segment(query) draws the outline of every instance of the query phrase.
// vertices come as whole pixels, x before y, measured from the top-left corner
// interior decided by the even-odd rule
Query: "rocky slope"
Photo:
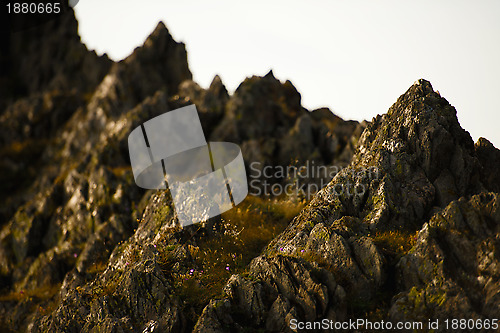
[[[332,180],[293,221],[249,266],[247,276],[235,275],[227,282],[222,299],[212,301],[204,310],[195,331],[238,331],[247,326],[274,331],[290,331],[289,322],[293,317],[301,321],[342,320],[365,317],[397,321],[457,318],[495,318],[498,314],[498,274],[496,241],[499,224],[497,195],[498,182],[492,180],[489,171],[498,166],[498,151],[483,138],[475,146],[469,135],[458,123],[455,109],[424,80],[419,80],[390,108],[387,114],[374,118],[362,135],[350,166]],[[346,187],[349,182],[360,189],[349,192]]]
[[[111,62],[106,55],[99,57],[94,52],[90,52],[81,42],[77,30],[77,23],[72,11],[59,18],[26,30],[17,31],[7,35],[3,45],[1,60],[2,75],[0,81],[0,122],[1,126],[0,141],[2,158],[0,162],[0,200],[8,202],[0,208],[0,221],[5,221],[14,213],[13,209],[26,200],[27,188],[35,179],[40,169],[50,161],[41,161],[41,156],[47,144],[56,137],[55,133],[78,109],[84,107],[90,96],[111,66]],[[19,16],[17,20],[22,20],[24,16]]]
[[[116,64],[89,51],[80,42],[73,12],[36,30],[12,36],[9,56],[5,57],[14,69],[0,81],[17,88],[2,95],[0,115],[1,188],[0,245],[0,331],[59,332],[203,332],[290,331],[289,320],[310,321],[326,319],[337,321],[361,318],[400,321],[454,318],[491,319],[500,315],[498,248],[500,179],[496,172],[500,164],[500,152],[484,138],[475,143],[458,122],[455,109],[424,80],[416,81],[385,114],[367,122],[344,121],[324,108],[311,113],[301,106],[300,95],[289,80],[282,84],[271,72],[263,77],[249,77],[230,96],[218,75],[206,90],[192,80],[184,44],[175,42],[162,22],[134,54]],[[130,167],[127,142],[128,134],[143,122],[165,112],[194,103],[197,107],[207,139],[239,143],[247,166],[300,166],[313,161],[318,165],[348,165],[299,212],[301,197],[262,203],[262,199],[250,197],[231,213],[180,229],[169,191],[144,191],[135,185]],[[291,180],[275,177],[271,182],[283,185]]]
[[[137,330],[153,318],[167,317],[164,312],[175,313],[175,305],[180,303],[179,296],[167,288],[170,282],[165,276],[168,263],[162,262],[163,274],[144,266],[142,245],[159,245],[163,248],[171,248],[175,239],[186,240],[186,231],[175,230],[172,213],[167,213],[172,206],[169,192],[151,193],[136,187],[131,173],[127,142],[128,133],[143,122],[169,110],[195,103],[198,108],[206,136],[224,140],[220,124],[231,119],[244,99],[254,99],[266,105],[246,121],[246,129],[259,129],[263,118],[271,111],[276,115],[271,125],[280,128],[279,132],[268,131],[257,141],[250,135],[236,141],[264,151],[266,142],[272,142],[272,150],[260,154],[274,165],[289,163],[289,160],[272,158],[284,146],[283,135],[305,135],[300,144],[320,147],[325,152],[316,159],[326,165],[336,158],[349,160],[354,141],[365,125],[345,121],[324,110],[312,116],[300,104],[300,96],[290,82],[283,84],[271,75],[247,79],[233,96],[229,96],[219,76],[206,91],[192,81],[184,45],[174,41],[162,22],[135,53],[119,63],[112,63],[106,56],[98,57],[80,42],[73,12],[36,29],[13,34],[10,39],[9,54],[3,60],[12,67],[11,73],[2,77],[2,82],[16,89],[2,95],[0,117],[1,135],[2,201],[0,227],[0,330],[73,330],[119,324]],[[92,300],[102,302],[118,280],[126,284],[117,289],[126,297],[140,297],[134,304],[125,304],[121,299],[111,314],[94,318],[96,307]],[[168,302],[159,307],[141,299],[146,294],[137,283],[136,269],[149,280],[156,272],[160,289],[149,293]],[[179,330],[193,325],[192,319],[186,324],[185,314],[178,307],[176,319],[164,319]],[[199,232],[190,241],[195,245],[198,238],[210,238],[213,231],[207,227],[207,233]],[[67,304],[72,302],[82,308],[79,318]],[[135,316],[117,315],[118,308],[127,313],[137,306]],[[206,224],[217,229],[220,220]],[[299,115],[306,126],[297,127]],[[135,275],[127,282],[122,278],[127,274]],[[245,154],[246,165],[253,160]],[[151,288],[149,281],[143,288]],[[290,100],[282,102],[290,94]]]

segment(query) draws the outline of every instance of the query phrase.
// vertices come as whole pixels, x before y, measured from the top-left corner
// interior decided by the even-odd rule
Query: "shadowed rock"
[[[280,331],[290,331],[286,317],[304,321],[321,321],[329,311],[329,318],[340,320],[355,318],[376,306],[387,313],[391,297],[400,289],[422,284],[420,274],[431,274],[425,281],[432,281],[443,276],[442,272],[427,269],[440,259],[426,258],[429,243],[422,239],[429,228],[425,222],[436,212],[440,212],[451,200],[496,188],[497,183],[482,183],[479,171],[489,167],[491,162],[483,158],[484,168],[476,155],[470,135],[459,126],[455,110],[447,101],[434,92],[429,82],[420,79],[391,107],[386,115],[376,117],[367,127],[360,138],[349,168],[339,173],[294,220],[285,231],[272,241],[260,257],[256,258],[248,269],[249,277],[233,277],[226,287],[227,292],[221,300],[209,304],[198,321],[197,329],[201,332],[206,327],[215,332],[224,332],[228,324],[234,332],[247,325],[255,328],[276,329],[268,323],[277,304],[286,309],[277,321]],[[268,274],[263,274],[258,262],[268,262],[267,267],[280,266],[283,260],[290,262],[291,258],[306,259],[300,265],[319,264],[322,270],[331,274],[333,283],[325,284],[323,293],[332,295],[340,290],[345,291],[345,298],[329,298],[324,309],[319,307],[321,298],[316,295],[314,306],[303,300],[297,300],[300,288],[310,286],[307,282],[298,280],[295,275],[300,268],[280,269],[279,283],[268,268]],[[394,285],[394,267],[398,262],[398,256],[380,241],[382,235],[408,235],[406,242],[411,244],[412,232],[423,227],[416,246],[424,247],[421,255],[411,254],[401,260],[397,267],[403,267],[399,288]],[[427,309],[415,308],[413,304],[422,304],[412,296],[413,291],[407,296],[401,297],[391,310],[391,319],[426,319],[425,315],[418,316],[420,310],[424,314]],[[269,298],[264,298],[254,307],[242,307],[240,294],[249,294],[248,288],[255,277],[263,285],[271,285],[274,291],[265,293]],[[435,311],[443,311],[441,318],[458,314],[476,318],[473,306],[462,302],[467,296],[451,299],[449,309],[436,307]],[[473,264],[466,257],[474,254],[472,244],[451,235],[447,246],[462,251],[463,265]],[[478,144],[484,154],[496,156],[497,150],[483,142]],[[471,303],[482,304],[484,300],[479,289]],[[498,219],[492,218],[489,228],[497,229]],[[225,314],[221,318],[215,308],[223,306]],[[363,190],[349,192],[348,183],[353,188],[359,185]],[[472,267],[464,274],[474,281]],[[495,248],[484,249],[486,256],[495,253]],[[463,219],[455,215],[452,219],[456,224]],[[432,289],[433,295],[440,295],[441,290]],[[411,257],[413,262],[412,266],[404,265]],[[456,277],[464,275],[456,272],[448,276]],[[343,299],[349,304],[347,313]],[[499,312],[495,307],[489,315]],[[448,261],[456,257],[450,253]],[[494,201],[486,206],[495,207]],[[443,253],[438,249],[430,253]]]
[[[483,319],[496,317],[500,311],[500,285],[498,279],[500,264],[498,256],[499,246],[497,239],[500,231],[500,199],[498,193],[483,193],[474,196],[469,200],[462,198],[449,204],[443,211],[434,215],[418,234],[417,243],[408,254],[401,258],[397,266],[398,274],[398,282],[403,292],[395,296],[389,315],[392,321],[400,321],[438,319],[442,321],[453,317],[460,313],[466,319]],[[438,331],[445,331],[444,326]]]
[[[43,332],[75,332],[122,331],[145,332],[241,332],[252,330],[290,332],[289,320],[312,321],[327,319],[335,321],[368,317],[398,321],[456,317],[493,318],[499,315],[497,241],[499,229],[498,201],[500,152],[484,138],[475,143],[458,122],[455,109],[424,80],[419,80],[406,91],[386,113],[366,122],[344,121],[325,108],[310,112],[301,106],[301,96],[289,80],[282,84],[271,72],[265,76],[247,78],[231,96],[217,75],[207,90],[192,80],[184,44],[175,42],[162,22],[132,55],[116,64],[87,50],[80,42],[73,13],[59,22],[53,21],[38,32],[26,32],[26,45],[12,38],[11,53],[1,58],[14,61],[17,79],[9,75],[1,80],[21,89],[7,93],[0,103],[2,169],[7,185],[1,191],[5,204],[0,233],[0,330]],[[199,267],[195,257],[204,242],[215,242],[230,229],[219,217],[180,230],[169,191],[145,191],[136,187],[130,167],[127,143],[128,134],[145,121],[163,113],[193,103],[197,106],[207,139],[239,143],[247,166],[254,162],[270,167],[306,164],[349,166],[338,173],[260,254],[251,260],[242,274],[233,274],[212,300],[188,294],[213,285],[186,285],[186,277]],[[10,59],[25,47],[42,58],[38,65],[31,54],[20,60]],[[47,44],[37,52],[39,36]],[[290,179],[272,179],[275,183],[285,184]]]

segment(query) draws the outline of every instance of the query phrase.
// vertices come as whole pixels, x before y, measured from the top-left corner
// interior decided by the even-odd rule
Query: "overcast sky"
[[[188,51],[189,64],[195,80],[203,87],[208,87],[214,76],[219,74],[230,93],[248,76],[265,74],[272,68],[276,77],[283,81],[290,79],[301,94],[303,105],[310,110],[325,106],[344,119],[366,120],[385,112],[408,87],[419,78],[426,78],[457,110],[460,124],[470,132],[475,142],[482,135],[500,148],[500,1],[405,1],[355,1],[315,0],[307,1],[255,0],[244,5],[239,1],[82,0],[75,8],[82,40],[90,48],[101,54],[106,53],[114,60],[121,60],[142,44],[160,20],[164,21],[174,38],[185,43]]]

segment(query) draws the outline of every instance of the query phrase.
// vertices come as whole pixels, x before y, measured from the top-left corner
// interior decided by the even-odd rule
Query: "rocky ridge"
[[[491,193],[499,185],[483,172],[493,167],[498,151],[483,138],[475,146],[469,135],[458,123],[455,109],[424,80],[419,80],[390,108],[387,114],[375,117],[363,133],[349,167],[335,177],[264,251],[249,266],[247,276],[233,276],[224,289],[224,298],[213,302],[205,308],[196,328],[198,332],[239,330],[247,325],[272,331],[290,331],[289,322],[292,317],[301,321],[344,320],[368,314],[378,319],[411,320],[445,319],[459,316],[475,319],[498,315],[498,291],[495,264],[495,240],[498,234],[497,194]],[[349,182],[361,190],[349,192],[345,187]],[[480,157],[482,149],[489,149],[489,158]],[[402,247],[408,244],[415,244],[408,251]],[[403,245],[396,243],[402,237]]]
[[[460,316],[473,319],[492,318],[499,314],[497,248],[500,218],[498,204],[500,152],[484,138],[475,143],[457,121],[456,110],[423,79],[414,83],[385,114],[363,123],[344,121],[325,108],[310,113],[300,105],[300,95],[289,80],[282,84],[273,74],[246,79],[231,96],[218,76],[206,90],[192,81],[184,45],[174,41],[162,22],[134,54],[115,64],[88,51],[78,40],[75,17],[70,13],[66,25],[49,24],[53,38],[68,40],[78,59],[90,59],[73,65],[61,52],[60,68],[48,61],[40,68],[29,68],[32,75],[39,73],[40,79],[4,99],[0,116],[3,156],[4,165],[16,186],[24,177],[27,162],[38,158],[37,169],[15,195],[8,186],[1,191],[6,200],[0,234],[0,329],[7,331],[54,332],[184,332],[291,331],[288,321],[343,320],[363,317],[396,321],[438,319]],[[285,166],[309,161],[346,166],[273,240],[236,274],[228,276],[213,298],[197,301],[202,295],[189,293],[190,288],[199,293],[212,285],[204,280],[200,253],[233,231],[220,217],[181,229],[168,191],[144,191],[135,186],[129,165],[127,138],[131,130],[157,115],[193,103],[197,106],[206,136],[213,141],[231,141],[241,145],[246,164]],[[36,38],[26,31],[26,47],[36,49]],[[88,72],[80,85],[67,83]],[[50,56],[56,48],[47,46],[42,51]],[[33,140],[43,143],[33,151]],[[27,53],[25,64],[34,63]]]
[[[87,50],[78,37],[76,20],[72,12],[58,21],[52,21],[42,29],[25,31],[11,38],[13,45],[8,63],[12,65],[18,78],[4,77],[9,85],[19,84],[19,91],[4,95],[2,102],[5,106],[0,113],[2,157],[6,185],[0,192],[4,200],[0,234],[0,326],[2,330],[56,331],[107,330],[114,326],[137,330],[153,319],[163,318],[161,322],[172,330],[184,330],[188,327],[179,298],[169,285],[167,269],[172,257],[152,266],[143,260],[149,255],[156,259],[155,246],[169,248],[193,234],[194,230],[177,230],[169,192],[154,193],[142,190],[135,185],[129,164],[127,138],[130,131],[145,121],[169,110],[196,103],[207,137],[212,135],[224,120],[232,117],[228,106],[242,99],[251,98],[261,101],[269,99],[267,107],[259,111],[259,118],[245,120],[248,128],[256,128],[266,112],[274,112],[278,115],[272,124],[280,128],[280,133],[267,132],[254,146],[258,148],[268,140],[275,140],[273,151],[262,155],[269,159],[280,149],[279,134],[293,132],[295,121],[292,116],[283,117],[288,107],[293,109],[314,126],[306,126],[304,132],[308,140],[317,140],[319,129],[331,139],[321,146],[326,150],[335,141],[335,152],[320,158],[322,163],[331,163],[342,150],[348,159],[352,148],[348,140],[358,123],[344,121],[328,112],[318,121],[300,106],[300,96],[290,82],[282,84],[271,74],[262,78],[254,77],[245,82],[233,96],[229,96],[219,76],[206,91],[192,82],[184,45],[173,40],[162,22],[139,49],[123,61],[116,63]],[[40,45],[40,38],[46,38],[43,51],[43,58],[59,60],[35,62],[38,52],[24,53],[19,47],[36,50]],[[209,236],[221,221],[210,221],[204,234],[198,231],[193,240]],[[192,263],[184,247],[179,247],[179,262]],[[104,313],[101,303],[107,303],[111,296],[114,303],[108,313]],[[280,104],[285,94],[293,94],[293,100],[284,106]],[[61,52],[60,43],[67,43],[68,53]],[[250,141],[251,137],[244,137],[239,143]],[[142,299],[147,294],[152,295],[152,299]],[[28,80],[27,72],[36,80]],[[134,316],[124,315],[134,311]],[[277,159],[271,163],[283,163]]]

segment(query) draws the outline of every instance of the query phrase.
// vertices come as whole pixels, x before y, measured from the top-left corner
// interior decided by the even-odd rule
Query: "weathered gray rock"
[[[62,286],[58,308],[49,315],[36,317],[30,329],[33,332],[43,332],[48,330],[63,331],[93,331],[100,332],[108,329],[142,331],[146,328],[161,331],[179,331],[184,327],[179,301],[161,267],[162,263],[157,248],[166,245],[157,234],[163,225],[166,234],[170,233],[174,217],[172,209],[159,220],[156,212],[149,213],[152,206],[146,209],[144,220],[131,238],[116,247],[104,266],[99,273],[89,277],[90,270],[80,268],[83,259],[79,259],[79,265],[68,274]],[[164,195],[153,198],[153,202],[168,206]]]
[[[112,62],[106,55],[100,57],[93,51],[88,51],[85,45],[81,42],[78,33],[78,24],[72,9],[68,9],[65,14],[56,19],[37,25],[33,24],[34,28],[16,32],[8,38],[8,44],[3,46],[2,59],[7,67],[6,79],[1,87],[3,92],[0,98],[0,114],[3,110],[4,104],[22,96],[42,92],[58,91],[63,92],[76,91],[84,95],[93,91],[100,82],[108,70]],[[35,20],[39,18],[35,16],[25,17],[21,16],[14,19],[16,20]]]
[[[500,193],[500,175],[497,171],[500,164],[500,151],[491,144],[486,138],[481,138],[476,142],[475,147],[476,155],[481,163],[482,168],[480,172],[482,184],[488,184],[488,189],[497,193]]]
[[[213,332],[240,332],[247,328],[263,328],[267,331],[291,332],[288,321],[293,318],[302,317],[309,321],[313,320],[319,316],[334,320],[343,318],[345,302],[345,291],[338,285],[330,272],[304,260],[285,256],[278,256],[274,258],[259,257],[254,259],[249,267],[250,275],[246,277],[233,275],[224,289],[225,299],[213,301],[205,308],[194,330],[196,332],[203,332],[207,329]]]
[[[288,167],[305,167],[306,165],[325,166],[335,165],[344,166],[348,164],[353,154],[353,146],[366,126],[365,122],[360,124],[355,121],[344,121],[325,108],[310,112],[301,106],[301,96],[290,81],[283,83],[276,79],[272,71],[263,77],[254,76],[246,79],[229,99],[225,106],[226,113],[210,135],[211,141],[228,141],[238,143],[241,148],[248,172],[249,181],[255,180],[256,193],[269,193],[264,183],[284,185],[294,183],[293,174],[286,174],[282,176],[275,176],[277,172],[271,172],[271,177],[264,175],[263,170],[284,170]],[[316,184],[318,189],[331,180],[329,173],[321,177],[311,176],[301,179],[303,185]],[[190,93],[193,97],[202,96],[201,90],[191,83],[186,82],[184,88],[184,95]]]
[[[475,319],[496,318],[500,312],[500,285],[498,279],[500,267],[497,255],[498,251],[497,239],[500,229],[500,201],[499,194],[491,193],[481,193],[468,200],[462,198],[449,204],[442,212],[435,215],[419,232],[417,243],[406,256],[402,257],[397,266],[398,272],[398,282],[404,291],[396,296],[390,311],[390,317],[393,321],[428,319],[438,319],[442,321],[453,318],[460,314],[460,318]],[[443,326],[439,331],[445,331]]]
[[[224,115],[226,109],[226,105],[229,99],[229,95],[219,76],[215,76],[210,86],[207,90],[202,89],[196,82],[189,80],[184,81],[179,87],[179,97],[187,99],[184,102],[196,104],[205,136],[209,137]]]
[[[51,162],[40,159],[45,149],[52,141],[58,131],[78,109],[84,106],[92,93],[110,68],[111,62],[106,55],[99,57],[93,52],[88,50],[81,42],[78,33],[78,25],[72,10],[68,11],[58,19],[38,25],[34,28],[17,32],[5,41],[6,45],[2,45],[0,91],[0,149],[0,199],[3,203],[0,207],[0,225],[6,223],[15,214],[16,208],[31,198],[29,187],[37,178],[40,170]],[[40,17],[30,15],[29,19],[21,15],[14,20],[30,20],[29,24]]]
[[[300,105],[300,95],[289,81],[282,83],[271,74],[246,79],[231,97],[217,75],[207,90],[192,82],[184,45],[174,41],[162,23],[131,56],[116,64],[87,51],[77,36],[73,14],[42,29],[40,36],[27,34],[26,48],[35,51],[41,34],[45,43],[39,65],[29,57],[14,64],[20,80],[14,86],[23,89],[7,93],[0,102],[0,141],[2,178],[11,179],[0,191],[6,203],[0,228],[0,330],[40,332],[244,332],[250,330],[288,332],[290,320],[313,321],[325,319],[336,321],[370,316],[392,320],[417,320],[463,316],[471,319],[499,317],[497,241],[499,225],[498,204],[500,152],[484,138],[473,144],[469,134],[459,126],[455,109],[424,80],[417,81],[386,113],[369,122],[344,121],[325,108],[309,112]],[[221,275],[229,278],[217,297],[209,301],[194,293],[205,286],[201,278],[188,281],[191,274],[203,274],[199,257],[204,242],[215,242],[228,230],[226,222],[217,218],[180,229],[169,191],[143,191],[136,186],[130,169],[127,140],[130,131],[157,114],[196,103],[207,139],[235,142],[241,146],[246,165],[256,161],[262,166],[299,166],[304,164],[350,166],[336,174],[290,224],[253,259],[243,273]],[[14,40],[10,51],[19,54],[23,44]],[[270,181],[285,184],[292,180],[276,177]],[[11,53],[1,56],[0,62],[10,61]],[[11,75],[0,81],[13,84]],[[23,176],[27,184],[17,186]],[[58,66],[49,57],[61,61]]]
[[[22,122],[25,117],[40,117],[40,121],[28,122],[34,126],[21,133],[13,132],[18,138],[34,140],[50,136],[50,142],[44,148],[36,178],[22,204],[0,232],[0,248],[1,276],[13,293],[37,294],[44,288],[50,289],[53,294],[46,296],[55,300],[54,289],[62,283],[68,273],[75,269],[84,278],[68,280],[63,294],[67,294],[68,286],[78,287],[94,279],[96,274],[106,263],[117,244],[131,236],[144,207],[139,204],[145,192],[136,186],[131,173],[127,143],[127,138],[130,131],[145,121],[169,110],[167,90],[174,95],[181,81],[191,78],[187,63],[184,46],[174,41],[162,23],[141,47],[128,58],[112,67],[109,73],[100,84],[90,88],[95,90],[86,106],[73,110],[74,105],[83,102],[84,89],[71,92],[80,102],[64,107],[68,100],[53,93],[45,94],[42,100],[36,95],[28,97],[25,102],[18,102],[2,115],[14,125]],[[43,112],[50,113],[52,109],[65,113],[65,119],[48,122]],[[64,331],[66,316],[51,322],[52,327]],[[26,329],[28,312],[14,324]],[[78,332],[83,328],[80,321],[72,324]],[[77,300],[80,308],[89,305],[86,300]],[[35,304],[41,301],[33,298],[28,303]]]
[[[415,299],[413,290],[406,296],[401,297],[392,305],[390,319],[425,319],[426,308],[421,309],[426,293],[438,300],[435,309],[442,317],[466,313],[472,319],[477,317],[474,307],[481,303],[484,292],[478,291],[472,299],[459,291],[466,288],[452,279],[445,280],[447,288],[435,281],[446,272],[435,270],[435,264],[453,260],[460,253],[459,264],[468,267],[464,275],[454,270],[450,275],[460,280],[473,281],[475,267],[469,267],[478,259],[473,244],[466,237],[451,233],[446,244],[447,254],[432,244],[441,238],[424,237],[430,228],[426,225],[420,233],[418,246],[425,247],[420,251],[413,249],[400,262],[397,267],[404,267],[399,287],[394,284],[394,268],[407,243],[411,244],[414,230],[421,228],[434,213],[442,210],[452,200],[495,188],[496,184],[483,183],[479,172],[484,169],[482,162],[491,167],[486,158],[479,159],[476,155],[477,150],[488,156],[496,156],[497,151],[482,140],[475,149],[469,134],[460,127],[453,107],[432,90],[430,83],[419,79],[390,109],[388,114],[374,118],[360,137],[350,166],[338,174],[291,223],[286,230],[271,242],[260,257],[256,258],[248,268],[249,277],[258,277],[262,284],[275,286],[271,301],[261,301],[265,309],[257,311],[246,308],[246,318],[259,318],[252,327],[265,328],[264,324],[274,320],[277,312],[282,320],[295,309],[288,317],[304,321],[322,320],[328,312],[332,318],[356,318],[377,309],[387,317],[392,297],[400,291],[424,284],[419,293],[419,299]],[[322,296],[341,290],[348,307],[316,295],[313,305],[301,288],[319,290],[314,285],[297,278],[304,266],[309,273],[314,272],[311,264],[320,266],[323,271],[331,274],[334,287],[327,287]],[[233,278],[226,287],[232,290],[219,301],[227,307],[225,312],[231,314],[231,319],[224,319],[235,328],[247,325],[249,321],[239,316],[241,306],[236,295],[248,294],[249,278],[240,277],[236,285]],[[208,321],[212,327],[224,327],[213,314],[212,307],[220,303],[214,302],[205,309],[197,325],[199,332]],[[457,296],[450,300],[448,307],[441,307],[440,289]],[[484,226],[474,217],[469,224],[485,238]],[[490,315],[500,313],[495,307],[492,296],[489,309]],[[278,330],[288,330],[287,322],[278,321]],[[491,257],[495,252],[495,248],[486,248],[483,255]],[[459,224],[464,218],[454,215],[449,220]],[[495,295],[494,279],[490,283],[489,295]],[[490,228],[497,228],[496,216],[491,222]],[[279,274],[273,275],[274,267],[280,267]],[[272,317],[259,319],[260,312]],[[480,194],[476,198],[492,195]],[[290,269],[291,261],[297,265]],[[300,287],[289,281],[299,282]],[[492,202],[486,207],[495,207]]]

